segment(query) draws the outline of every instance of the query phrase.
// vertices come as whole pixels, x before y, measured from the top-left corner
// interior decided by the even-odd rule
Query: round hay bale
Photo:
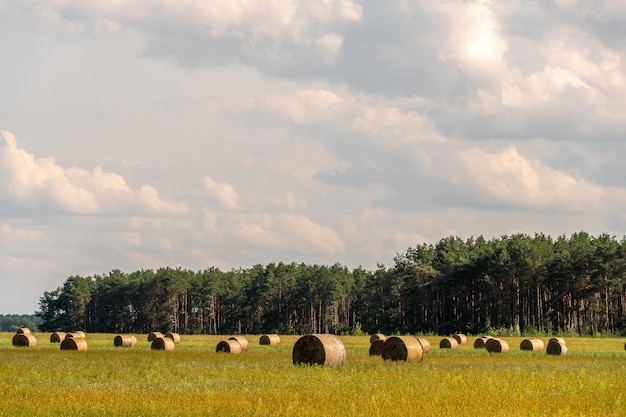
[[[479,338],[478,338],[475,340],[473,345],[475,349],[484,349],[486,341],[492,338],[491,336],[483,336]]]
[[[66,339],[73,338],[81,338],[85,339],[84,334],[84,332],[69,332],[71,333],[66,333],[64,338]]]
[[[523,340],[520,344],[520,350],[525,351],[542,351],[544,348],[544,344],[542,340],[540,339],[534,338],[530,338],[532,339],[527,339]]]
[[[59,343],[65,338],[66,334],[67,333],[61,332],[53,332],[50,337],[50,343]]]
[[[549,339],[548,344],[552,342],[554,342],[566,344],[565,339],[560,337],[554,337]]]
[[[509,353],[509,346],[507,342],[501,339],[497,338],[491,338],[485,342],[485,349],[490,353]]]
[[[369,350],[369,355],[372,356],[381,356],[384,343],[385,343],[383,340],[379,339],[372,342],[371,342]]]
[[[25,327],[21,327],[17,329],[16,334],[31,334],[31,332],[29,328]]]
[[[260,337],[259,342],[260,345],[276,345],[280,344],[280,339],[279,335],[275,334],[265,334]]]
[[[377,340],[381,340],[384,342],[386,339],[385,335],[380,333],[379,333],[372,335],[370,338],[370,343],[372,343]]]
[[[179,334],[177,333],[169,332],[165,334],[165,338],[168,338],[172,340],[175,344],[179,344],[181,342],[181,338]]]
[[[34,335],[30,333],[22,333],[14,335],[12,342],[13,346],[20,347],[33,347],[37,346],[37,341]]]
[[[441,340],[439,345],[440,349],[457,349],[458,347],[458,343],[456,339],[452,337],[446,337]]]
[[[61,350],[68,350],[87,351],[88,349],[87,343],[85,338],[77,337],[69,337],[71,338],[66,338],[61,342],[60,347]]]
[[[422,347],[423,353],[425,353],[429,352],[431,348],[431,344],[430,343],[427,339],[418,337],[415,338],[420,342],[420,343]]]
[[[554,340],[549,342],[546,349],[546,353],[549,355],[560,356],[564,356],[567,354],[568,350],[566,344],[563,342],[558,341]]]
[[[459,346],[460,345],[467,344],[467,336],[463,334],[454,334],[453,337],[457,342]]]
[[[330,334],[309,334],[299,338],[294,345],[292,353],[292,358],[293,364],[324,365],[331,367],[343,366],[346,361],[346,351],[342,342],[337,336]]]
[[[86,333],[83,331],[79,331],[81,330],[72,332],[73,333],[77,336],[74,337],[80,337],[86,339]]]
[[[169,338],[162,337],[158,337],[153,340],[151,345],[151,349],[156,350],[169,351],[173,351],[175,348],[175,344],[173,340]]]
[[[235,354],[239,354],[243,351],[239,342],[235,339],[232,338],[227,340],[223,340],[218,343],[216,347],[216,352],[221,352]]]
[[[123,335],[119,335],[115,336],[114,341],[114,346],[117,347],[122,347],[129,348],[134,347],[137,343],[137,339],[135,335],[127,334],[121,334]]]
[[[248,340],[243,336],[239,335],[237,336],[233,336],[228,339],[231,340],[235,340],[240,344],[242,352],[243,351],[247,351],[249,347]]]
[[[147,341],[150,342],[154,341],[154,339],[158,338],[162,338],[164,337],[162,333],[157,331],[153,332],[150,332],[147,336]]]
[[[421,344],[417,338],[408,336],[393,336],[386,339],[384,342],[381,355],[383,360],[414,362],[421,362],[425,356]]]

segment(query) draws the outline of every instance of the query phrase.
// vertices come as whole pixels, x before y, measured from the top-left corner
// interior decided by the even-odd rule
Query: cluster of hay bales
[[[457,339],[456,339],[452,337],[445,337],[441,340],[439,345],[440,349],[457,349],[459,345]]]
[[[267,345],[272,346],[279,345],[280,343],[280,336],[277,334],[265,334],[260,337],[259,342],[260,345]]]
[[[424,351],[421,342],[417,337],[409,336],[393,336],[386,339],[382,347],[382,351],[381,355],[383,360],[412,362],[421,362],[424,358]]]
[[[16,333],[13,338],[12,341],[13,346],[18,347],[33,347],[37,346],[37,341],[35,337],[27,327],[21,327],[17,329]]]
[[[134,347],[137,343],[137,339],[135,335],[129,334],[122,334],[115,336],[115,337],[113,342],[115,347],[120,347],[129,348]]]
[[[219,342],[216,347],[216,352],[228,353],[235,354],[239,354],[243,352],[248,350],[249,344],[247,338],[239,335],[240,336],[233,336],[225,340]]]
[[[528,339],[524,339],[520,344],[520,350],[523,351],[542,351],[544,348],[544,343],[541,339],[535,338],[532,338]]]
[[[546,351],[548,355],[560,356],[564,356],[567,354],[568,350],[564,339],[556,337],[550,339],[547,346]]]
[[[509,346],[507,342],[501,339],[497,338],[489,338],[485,343],[485,349],[490,353],[509,353]]]
[[[342,341],[336,335],[328,334],[309,334],[299,338],[294,345],[292,355],[292,360],[293,364],[319,365],[324,365],[330,367],[336,367],[343,366],[346,361],[346,351]]]

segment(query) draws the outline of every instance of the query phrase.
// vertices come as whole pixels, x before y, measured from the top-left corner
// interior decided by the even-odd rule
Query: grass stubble
[[[250,349],[240,355],[216,353],[215,346],[224,336],[182,336],[182,341],[173,352],[152,351],[144,335],[138,335],[138,344],[130,349],[115,348],[111,334],[88,334],[89,351],[61,351],[58,344],[48,344],[49,334],[34,334],[40,342],[36,348],[16,348],[10,345],[12,334],[0,332],[0,416],[37,416],[70,415],[93,416],[129,415],[138,416],[258,416],[414,416],[471,416],[486,414],[496,416],[626,416],[626,400],[622,395],[626,370],[626,353],[623,339],[597,338],[567,338],[568,354],[563,357],[551,357],[542,352],[519,351],[521,338],[505,338],[511,347],[510,353],[500,354],[477,350],[469,343],[456,350],[432,348],[421,363],[383,362],[379,356],[369,356],[369,336],[341,336],[347,351],[347,364],[339,369],[316,366],[294,366],[291,360],[292,348],[299,336],[282,336],[279,346],[259,346],[257,336],[248,336]],[[438,337],[427,337],[433,346],[438,346]]]

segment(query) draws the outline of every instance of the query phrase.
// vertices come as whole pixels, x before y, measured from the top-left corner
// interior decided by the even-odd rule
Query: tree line
[[[40,331],[85,330],[89,332],[142,333],[157,330],[193,334],[250,334],[273,333],[287,334],[364,332],[449,334],[455,332],[481,334],[497,328],[520,334],[542,333],[546,334],[567,333],[586,335],[609,334],[626,335],[626,241],[604,234],[595,237],[581,231],[568,237],[518,234],[491,239],[447,237],[434,244],[420,244],[396,255],[390,267],[379,263],[374,271],[357,268],[351,270],[338,263],[331,266],[281,262],[223,271],[214,267],[199,271],[165,268],[127,273],[115,269],[106,275],[70,276],[60,288],[43,293],[37,315],[41,320]]]
[[[25,314],[8,314],[6,315],[0,314],[0,332],[15,332],[21,327],[25,327],[29,328],[32,332],[38,331],[38,326],[41,321],[39,318],[32,314],[29,315]]]

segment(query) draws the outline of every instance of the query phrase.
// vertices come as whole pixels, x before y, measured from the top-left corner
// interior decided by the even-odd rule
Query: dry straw
[[[279,335],[275,334],[265,334],[260,337],[259,342],[260,345],[276,345],[280,344],[280,339]]]
[[[501,339],[497,338],[491,338],[485,342],[485,349],[490,353],[509,353],[509,346],[507,342]]]
[[[239,336],[233,336],[228,339],[231,340],[236,340],[241,346],[241,350],[243,351],[247,351],[249,347],[248,340],[243,336],[237,335]]]
[[[169,338],[162,337],[158,337],[153,340],[151,345],[151,349],[156,350],[169,351],[173,351],[175,348],[175,344],[173,340]]]
[[[242,350],[241,346],[237,340],[232,338],[227,340],[223,340],[218,343],[216,347],[216,352],[219,352],[235,354],[241,354]]]
[[[157,331],[153,331],[155,332],[150,332],[147,337],[147,341],[150,342],[154,341],[157,338],[162,338],[164,337],[162,333]]]
[[[381,340],[384,342],[386,339],[385,335],[380,333],[379,333],[372,335],[370,338],[370,343],[372,343],[377,340]]]
[[[134,347],[137,343],[137,339],[135,335],[127,334],[123,334],[115,336],[114,341],[114,346],[117,347],[122,347],[129,348]]]
[[[417,338],[409,336],[393,336],[386,339],[383,345],[381,358],[384,360],[398,361],[415,362],[421,362],[425,356],[421,344]]]
[[[467,336],[463,334],[454,334],[453,337],[457,342],[460,345],[467,344]]]
[[[179,334],[177,333],[169,332],[165,334],[165,338],[168,338],[172,340],[175,344],[179,344],[181,342],[181,338]]]
[[[25,327],[21,327],[17,329],[16,334],[31,334],[31,332],[29,328]]]
[[[294,345],[292,355],[293,364],[324,365],[331,367],[343,366],[346,361],[346,351],[342,342],[337,336],[330,334],[309,334],[299,338]]]
[[[560,356],[564,356],[567,354],[568,350],[566,345],[565,342],[560,341],[551,339],[551,340],[548,344],[546,349],[546,353],[549,355]]]
[[[418,337],[415,338],[418,340],[422,347],[423,352],[425,353],[429,352],[431,348],[431,344],[430,343],[427,339]]]
[[[457,349],[458,347],[458,343],[456,339],[452,337],[446,337],[441,340],[439,345],[440,349]]]
[[[520,344],[520,350],[525,351],[542,351],[544,348],[544,344],[542,340],[540,339],[534,338],[530,338],[532,339],[527,339],[523,340]]]
[[[385,341],[379,339],[372,342],[371,342],[369,350],[369,355],[372,356],[381,356],[382,354],[383,344],[384,346]]]
[[[491,336],[484,336],[479,338],[478,338],[475,340],[473,345],[475,349],[484,349],[486,341],[492,338]]]
[[[66,337],[66,333],[62,332],[53,332],[50,337],[50,343],[59,343]]]
[[[33,347],[37,346],[37,341],[34,335],[29,333],[19,333],[14,336],[12,342],[13,346],[20,347]]]
[[[71,338],[66,338],[61,342],[60,347],[61,350],[68,350],[87,351],[88,349],[87,342],[85,338],[77,337],[69,337]]]

